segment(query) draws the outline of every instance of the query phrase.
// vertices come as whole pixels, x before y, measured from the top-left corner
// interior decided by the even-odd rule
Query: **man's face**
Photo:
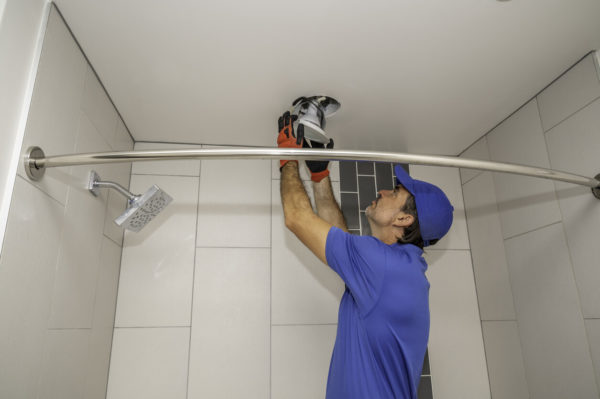
[[[366,215],[370,222],[375,224],[380,227],[392,226],[394,223],[399,213],[403,213],[401,210],[410,194],[402,185],[398,185],[392,190],[380,190],[377,197],[366,210]]]

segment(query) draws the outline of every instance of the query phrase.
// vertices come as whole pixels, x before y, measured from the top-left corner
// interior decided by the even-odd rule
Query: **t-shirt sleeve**
[[[382,285],[385,271],[385,252],[374,237],[356,236],[345,232],[333,226],[328,233],[326,244],[326,257],[328,264],[342,279],[363,312],[370,310],[377,298]]]

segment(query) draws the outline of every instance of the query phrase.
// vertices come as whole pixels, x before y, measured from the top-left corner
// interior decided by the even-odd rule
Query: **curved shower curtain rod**
[[[261,147],[193,149],[173,150],[131,151],[75,154],[52,156],[46,156],[40,147],[30,147],[24,157],[25,169],[29,178],[33,180],[38,180],[42,178],[46,168],[66,166],[146,161],[192,159],[271,159],[312,160],[317,159],[363,161],[375,161],[473,169],[515,174],[561,181],[590,187],[595,197],[600,199],[600,173],[593,178],[547,169],[516,164],[485,161],[446,156],[427,155],[387,152],[326,149],[294,149]]]

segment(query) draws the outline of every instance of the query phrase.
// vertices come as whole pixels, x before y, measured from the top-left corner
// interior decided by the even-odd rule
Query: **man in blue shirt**
[[[425,275],[427,265],[422,256],[424,247],[435,243],[447,233],[452,223],[453,208],[446,196],[438,187],[412,178],[399,166],[394,167],[398,185],[392,190],[381,190],[366,212],[373,236],[356,236],[349,234],[341,211],[333,196],[326,161],[305,161],[311,172],[317,211],[315,215],[299,175],[297,161],[281,160],[281,195],[286,226],[322,261],[336,271],[345,283],[346,288],[340,304],[337,335],[331,361],[326,394],[327,399],[416,399],[421,372],[429,334],[429,283]],[[277,141],[279,148],[299,148],[312,146],[303,137],[303,125],[298,125],[298,135],[294,134],[293,125],[296,117],[287,112],[279,120],[279,135]],[[312,148],[325,146],[313,142]],[[333,140],[326,146],[333,149]]]

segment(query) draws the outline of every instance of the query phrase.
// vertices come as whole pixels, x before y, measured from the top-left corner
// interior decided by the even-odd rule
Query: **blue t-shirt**
[[[416,399],[418,386],[428,339],[430,322],[429,309],[429,283],[425,275],[427,265],[422,256],[423,250],[411,244],[398,244],[388,245],[373,237],[367,236],[354,236],[333,226],[328,233],[326,245],[326,256],[329,266],[337,272],[347,285],[340,304],[337,335],[331,361],[327,387],[327,399]]]

